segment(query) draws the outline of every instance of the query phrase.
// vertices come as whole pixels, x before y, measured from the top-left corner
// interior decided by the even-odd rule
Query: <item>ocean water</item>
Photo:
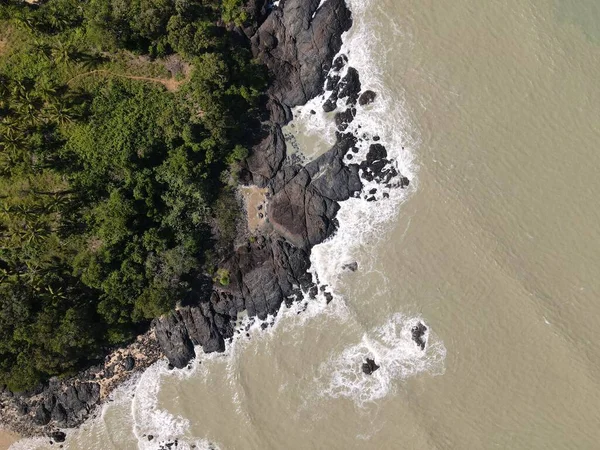
[[[219,449],[498,449],[592,449],[600,447],[600,351],[596,341],[600,327],[600,150],[600,3],[594,0],[445,0],[347,0],[354,15],[354,27],[345,35],[343,52],[360,72],[363,87],[379,93],[375,104],[359,109],[351,128],[360,135],[367,133],[357,157],[366,154],[370,136],[378,135],[401,173],[411,179],[410,186],[374,203],[354,198],[341,205],[339,231],[332,239],[314,248],[312,273],[334,290],[334,301],[327,305],[324,297],[283,311],[267,320],[266,332],[254,321],[250,337],[236,340],[224,354],[200,357],[190,370],[169,372],[162,361],[114,393],[113,397],[82,429],[69,433],[67,449],[154,449],[177,438],[178,448]],[[300,151],[310,159],[325,150],[334,138],[331,116],[321,114],[319,99],[295,111],[296,121],[285,131],[294,136]],[[421,321],[429,328],[424,352],[410,340],[410,328]],[[360,366],[367,356],[382,366],[370,377],[361,373]],[[19,442],[14,448],[53,448],[44,440]],[[342,265],[357,261],[357,272],[344,271]]]

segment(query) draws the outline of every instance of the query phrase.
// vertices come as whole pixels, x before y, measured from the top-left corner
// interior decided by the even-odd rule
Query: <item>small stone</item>
[[[371,103],[375,100],[377,94],[374,92],[370,90],[365,90],[360,96],[358,100],[359,103],[362,107]]]
[[[362,364],[362,370],[366,375],[370,375],[374,372],[380,368],[380,366],[376,364],[374,360],[370,358],[367,358],[365,363]]]
[[[152,441],[154,438],[154,436],[150,434],[150,435],[147,436],[148,441]]]

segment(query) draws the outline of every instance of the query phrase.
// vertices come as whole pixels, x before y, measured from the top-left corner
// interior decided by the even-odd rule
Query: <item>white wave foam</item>
[[[443,374],[446,350],[442,342],[431,335],[429,329],[425,333],[426,348],[422,350],[412,339],[411,328],[423,321],[417,317],[410,318],[398,313],[383,325],[364,335],[359,343],[344,350],[341,354],[332,357],[320,367],[318,384],[325,387],[321,390],[321,395],[337,398],[344,397],[351,399],[360,407],[396,392],[396,382],[403,380],[425,371],[433,375]],[[367,358],[371,358],[381,367],[370,375],[363,374],[361,367]]]
[[[388,46],[380,41],[393,42],[402,38],[400,29],[394,29],[394,36],[382,36],[372,30],[373,23],[368,17],[372,2],[368,0],[346,0],[353,14],[353,27],[343,38],[343,45],[338,55],[347,55],[348,61],[339,75],[343,77],[351,66],[359,71],[362,91],[369,89],[378,93],[375,102],[367,106],[356,105],[357,113],[347,130],[360,138],[358,145],[359,151],[353,155],[352,163],[364,160],[375,135],[379,137],[399,173],[410,179],[410,189],[390,189],[388,198],[383,198],[381,186],[376,182],[367,182],[363,179],[363,194],[377,188],[376,202],[368,202],[363,198],[353,198],[341,203],[337,217],[339,224],[338,232],[326,241],[312,249],[310,270],[319,283],[328,285],[333,291],[337,312],[342,312],[340,319],[350,319],[352,308],[344,308],[344,299],[336,293],[345,264],[358,261],[362,271],[368,271],[371,261],[364,261],[365,257],[376,258],[376,254],[364,255],[363,247],[387,236],[387,232],[394,223],[402,204],[417,188],[417,169],[414,153],[421,143],[410,118],[402,92],[389,88],[384,82],[383,70]],[[424,352],[412,341],[410,330],[421,318],[394,314],[386,324],[364,335],[360,343],[350,347],[323,365],[320,385],[321,393],[330,397],[348,397],[361,406],[395,392],[395,382],[425,372],[436,375],[443,373],[446,350],[442,341],[430,339],[428,329],[426,336],[429,340]],[[321,106],[330,93],[326,91],[323,96],[313,99],[306,105],[295,109],[294,114],[297,128],[313,138],[325,139],[330,146],[335,140],[335,126],[332,113],[325,113]],[[374,358],[382,367],[370,377],[362,373],[361,365],[367,357]],[[338,99],[338,111],[345,109],[345,99]]]
[[[383,198],[381,186],[374,182],[363,181],[365,193],[378,187],[377,202],[367,202],[361,198],[353,198],[341,203],[337,218],[340,224],[337,233],[327,241],[313,248],[311,261],[313,275],[318,276],[320,282],[335,287],[344,264],[357,260],[357,252],[363,245],[379,236],[385,236],[385,231],[394,221],[400,206],[417,187],[417,168],[414,162],[414,151],[420,142],[413,131],[414,127],[409,118],[402,93],[392,90],[384,84],[382,71],[386,56],[382,39],[393,41],[400,38],[398,30],[395,36],[380,36],[372,31],[372,22],[365,17],[369,10],[370,1],[360,0],[347,0],[353,15],[353,28],[343,36],[343,45],[338,55],[346,55],[349,61],[339,75],[344,76],[350,66],[359,71],[362,90],[370,89],[378,93],[374,104],[362,107],[357,104],[357,115],[347,130],[362,139],[358,144],[358,153],[354,155],[352,163],[364,159],[374,136],[378,136],[388,152],[388,158],[394,161],[397,171],[411,180],[410,189],[393,189],[389,191],[389,198]],[[305,105],[295,109],[294,116],[299,128],[311,136],[326,140],[332,145],[335,140],[335,126],[332,115],[323,112],[321,105],[329,95],[327,91],[322,97],[317,97]],[[339,110],[343,108],[346,99],[339,99],[338,104]]]

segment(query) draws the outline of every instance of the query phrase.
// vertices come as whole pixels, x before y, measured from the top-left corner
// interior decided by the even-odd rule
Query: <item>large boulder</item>
[[[190,338],[184,322],[178,312],[174,311],[159,319],[155,319],[153,323],[157,339],[165,355],[173,366],[179,368],[185,367],[191,359],[195,357],[194,346]]]

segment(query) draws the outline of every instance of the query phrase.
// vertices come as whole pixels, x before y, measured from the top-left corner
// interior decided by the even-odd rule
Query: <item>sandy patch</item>
[[[19,440],[19,436],[17,434],[4,430],[0,430],[0,450],[7,450],[10,446],[11,445],[18,440]]]
[[[247,214],[248,228],[251,233],[262,230],[267,222],[266,218],[267,196],[268,189],[264,188],[259,188],[255,186],[244,186],[240,188],[244,200],[244,204]]]

